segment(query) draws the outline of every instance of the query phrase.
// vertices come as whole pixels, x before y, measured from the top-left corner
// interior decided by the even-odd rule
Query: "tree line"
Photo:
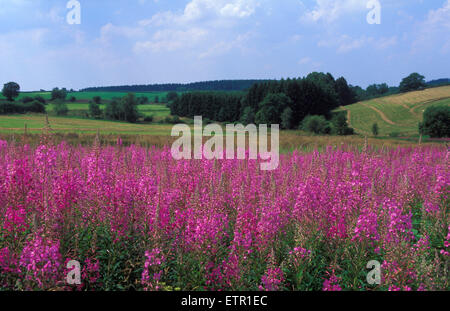
[[[344,77],[336,79],[329,73],[320,73],[314,72],[304,78],[266,81],[252,85],[247,92],[195,92],[185,93],[170,103],[171,114],[186,117],[192,117],[196,115],[201,115],[205,118],[221,122],[241,122],[245,124],[253,123],[260,124],[281,124],[283,128],[288,129],[297,128],[301,122],[309,115],[320,115],[327,119],[331,119],[331,111],[337,107],[355,103],[357,99]]]
[[[198,91],[241,91],[246,90],[254,84],[265,80],[218,80],[214,81],[208,81],[189,83],[185,84],[177,83],[159,84],[137,85],[108,86],[106,87],[91,87],[80,90],[81,91],[88,91],[103,92],[107,91],[124,92],[162,92],[173,91],[177,92]]]

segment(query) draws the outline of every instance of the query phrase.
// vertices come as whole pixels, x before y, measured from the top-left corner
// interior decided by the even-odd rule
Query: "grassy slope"
[[[352,105],[339,108],[342,110],[348,110],[350,117],[350,124],[358,133],[367,134],[371,134],[371,130],[373,123],[377,122],[380,130],[380,135],[387,135],[394,132],[404,135],[418,135],[418,124],[422,119],[424,110],[431,105],[450,105],[450,86],[434,88],[390,96],[357,103]]]

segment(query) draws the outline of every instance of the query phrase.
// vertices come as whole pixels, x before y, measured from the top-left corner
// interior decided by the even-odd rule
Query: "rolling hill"
[[[374,123],[378,123],[380,135],[384,136],[394,134],[408,136],[414,136],[418,135],[418,123],[422,121],[424,111],[428,106],[435,105],[439,105],[450,106],[450,85],[428,89],[389,96],[356,103],[352,105],[341,107],[337,110],[345,110],[351,127],[355,129],[357,133],[371,135],[371,128]]]

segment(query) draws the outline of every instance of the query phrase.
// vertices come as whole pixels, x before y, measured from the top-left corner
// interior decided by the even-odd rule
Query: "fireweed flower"
[[[19,262],[21,269],[25,272],[26,276],[25,279],[39,288],[43,289],[49,286],[55,285],[61,278],[59,271],[61,264],[61,256],[59,252],[59,241],[55,240],[45,239],[40,234],[35,234],[32,240],[28,241],[23,250]]]
[[[321,256],[324,251],[337,251],[347,257],[326,265],[340,266],[353,259],[368,262],[374,252],[384,257],[382,288],[441,289],[448,287],[443,269],[448,258],[450,238],[448,231],[444,242],[434,246],[434,241],[442,237],[442,229],[449,227],[447,207],[450,178],[447,149],[438,147],[368,149],[362,152],[351,146],[327,147],[322,151],[305,152],[297,151],[281,155],[278,170],[261,172],[258,160],[173,160],[169,148],[125,146],[119,142],[117,146],[71,146],[65,143],[33,146],[8,143],[0,140],[0,281],[7,280],[5,287],[13,289],[16,283],[28,289],[52,289],[62,280],[60,264],[75,254],[90,261],[82,262],[83,281],[89,289],[101,287],[100,265],[108,249],[97,249],[110,239],[113,246],[144,245],[159,245],[145,253],[144,270],[139,280],[129,280],[149,290],[161,289],[165,273],[176,274],[177,264],[167,264],[167,253],[176,256],[175,263],[188,256],[195,264],[201,284],[189,284],[210,289],[251,289],[277,290],[302,284],[289,284],[295,272],[310,273],[312,254]],[[340,280],[331,272],[324,281],[323,289],[351,288],[345,279]],[[268,255],[272,249],[277,250],[277,264]],[[91,241],[85,241],[84,232],[94,233]],[[134,258],[133,266],[142,264],[138,255]]]
[[[145,257],[146,259],[144,265],[144,269],[142,273],[141,280],[142,285],[143,285],[145,290],[157,291],[161,289],[160,285],[160,281],[164,270],[160,270],[162,265],[166,258],[162,254],[160,248],[156,248],[145,252]]]

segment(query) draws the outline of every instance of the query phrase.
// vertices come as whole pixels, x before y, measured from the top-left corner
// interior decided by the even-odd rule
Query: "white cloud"
[[[147,51],[158,52],[163,51],[172,52],[177,50],[188,49],[199,47],[203,51],[199,53],[199,57],[202,58],[223,54],[235,48],[242,48],[243,43],[248,40],[248,36],[244,34],[232,34],[234,26],[242,20],[248,18],[253,15],[260,2],[253,0],[191,0],[184,8],[181,12],[176,12],[168,11],[155,14],[149,19],[138,21],[138,27],[148,32],[154,31],[149,40],[139,40],[134,47],[134,52],[142,52]],[[223,37],[237,38],[224,41]]]
[[[306,12],[303,17],[303,20],[316,22],[320,20],[327,22],[332,22],[336,20],[340,17],[345,14],[362,11],[366,10],[367,0],[315,0],[316,4],[314,8]]]
[[[347,35],[340,35],[342,36],[332,39],[325,39],[318,42],[318,46],[320,47],[335,48],[337,53],[346,53],[366,47],[370,47],[375,49],[382,50],[387,49],[397,44],[397,36],[387,37],[382,37],[377,39],[373,37],[368,37],[364,36],[357,38],[353,38]]]
[[[419,29],[412,44],[413,52],[419,52],[417,51],[428,50],[431,46],[434,50],[438,49],[440,53],[445,54],[450,53],[450,0],[447,0],[441,8],[429,12],[426,19],[419,25]]]
[[[188,48],[193,46],[206,37],[208,33],[206,30],[199,28],[193,28],[185,31],[181,30],[172,30],[168,29],[157,31],[153,36],[152,40],[146,41],[139,41],[136,43],[134,48],[135,52],[143,52],[148,51],[157,52],[166,51],[170,52],[178,50],[184,48]]]

